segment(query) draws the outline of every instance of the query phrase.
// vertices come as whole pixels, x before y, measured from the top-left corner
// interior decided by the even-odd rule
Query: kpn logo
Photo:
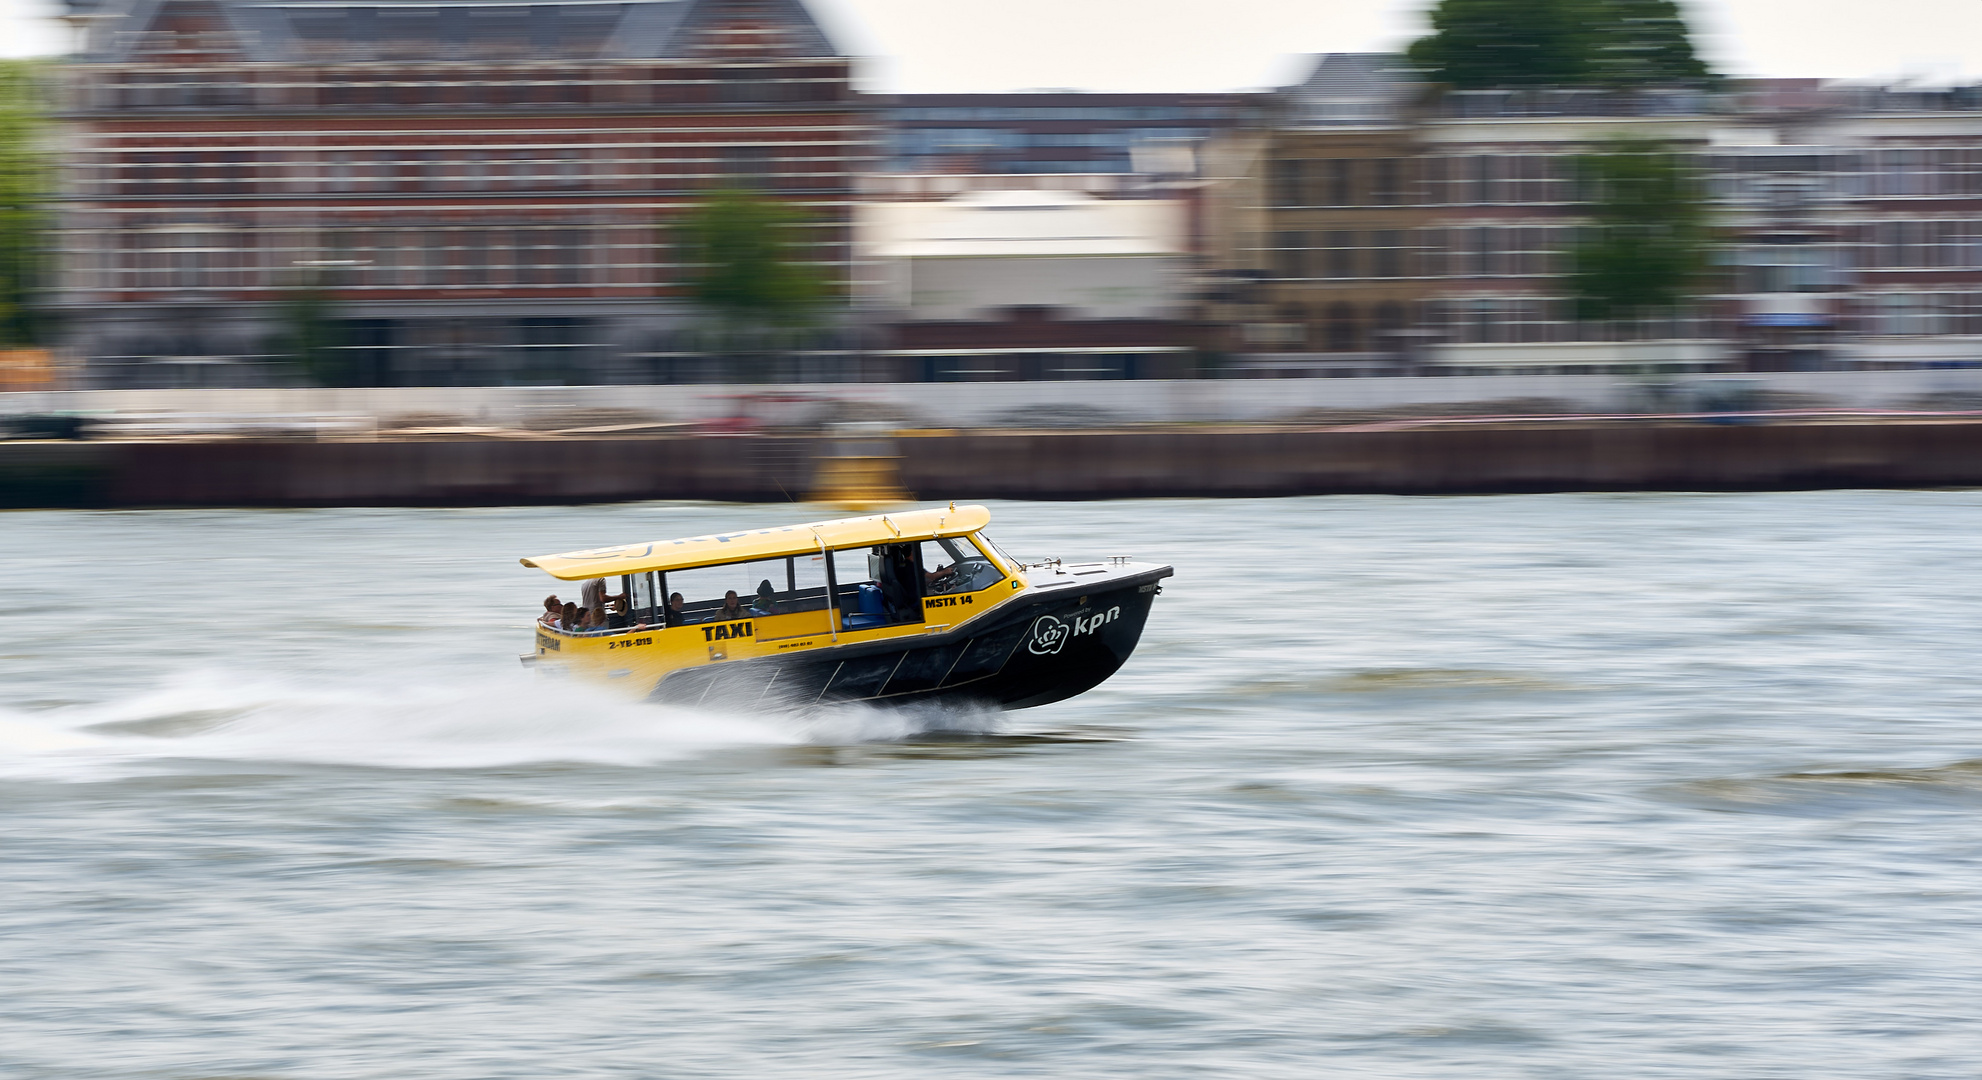
[[[1029,651],[1037,655],[1057,655],[1072,637],[1098,632],[1099,628],[1119,617],[1119,606],[1088,616],[1076,616],[1070,624],[1050,614],[1041,616],[1032,624]]]

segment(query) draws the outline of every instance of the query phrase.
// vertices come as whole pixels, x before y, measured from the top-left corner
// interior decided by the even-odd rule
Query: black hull
[[[1138,643],[1159,585],[1173,571],[1165,567],[1093,581],[1090,588],[1074,583],[1045,587],[1030,599],[956,630],[904,639],[827,647],[791,657],[770,657],[677,670],[666,675],[650,694],[650,700],[731,708],[798,708],[816,704],[856,702],[888,706],[943,702],[1016,709],[1046,704],[1077,695],[1103,682],[1124,664]]]

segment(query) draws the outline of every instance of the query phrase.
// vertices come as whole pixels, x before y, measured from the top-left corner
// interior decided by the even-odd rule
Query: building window
[[[398,230],[396,240],[398,251],[392,283],[406,287],[417,287],[423,283],[423,267],[425,262],[421,234],[411,230]]]
[[[1950,334],[1954,321],[1951,316],[1957,297],[1951,294],[1931,293],[1902,293],[1874,295],[1869,329],[1872,334],[1882,336],[1905,336]]]
[[[1447,190],[1448,157],[1422,157],[1420,167],[1421,201],[1430,205],[1446,204],[1449,200]]]
[[[1272,204],[1278,206],[1289,206],[1298,205],[1300,198],[1302,162],[1297,159],[1285,159],[1274,162]]]
[[[228,151],[220,153],[215,188],[217,194],[240,195],[251,191],[249,182],[250,166],[247,153],[243,151]]]
[[[1919,265],[1938,268],[1971,268],[1975,266],[1975,222],[1937,220],[1920,222],[1919,251]]]
[[[772,170],[771,147],[747,145],[727,147],[723,152],[723,172],[727,182],[743,187],[758,188],[766,186]]]
[[[1397,278],[1407,276],[1405,264],[1407,251],[1404,245],[1404,232],[1396,230],[1382,230],[1373,234],[1373,276],[1380,278]]]
[[[1795,293],[1828,292],[1836,287],[1838,250],[1827,245],[1791,244],[1763,244],[1735,251],[1738,268],[1738,291],[1746,293]]]
[[[1346,159],[1334,159],[1329,162],[1329,204],[1337,206],[1348,206],[1355,205],[1354,179],[1354,161]]]
[[[340,152],[329,155],[325,178],[326,189],[333,192],[345,192],[353,190],[355,185],[355,170],[354,155],[348,152]]]
[[[422,271],[420,285],[429,288],[440,288],[448,284],[447,275],[449,264],[449,233],[439,230],[427,230],[422,235]]]
[[[1869,251],[1868,266],[1883,269],[1899,268],[1910,266],[1910,253],[1906,250],[1904,230],[1901,222],[1886,221],[1877,223],[1869,229]]]
[[[1566,299],[1530,295],[1464,298],[1432,303],[1427,313],[1432,325],[1440,329],[1446,340],[1466,344],[1516,344],[1576,341],[1666,339],[1700,337],[1708,330],[1698,312],[1687,312],[1625,324],[1580,323],[1573,320],[1573,303]]]
[[[133,194],[142,195],[162,190],[162,171],[160,165],[161,157],[156,154],[137,154],[132,157],[126,168],[126,189]]]
[[[1501,334],[1500,301],[1493,299],[1477,299],[1470,302],[1467,340],[1474,343],[1496,343],[1503,340]]]
[[[1497,187],[1496,201],[1517,204],[1545,203],[1557,200],[1561,184],[1555,174],[1555,158],[1538,155],[1521,155],[1495,159],[1499,172],[1496,183],[1489,183],[1489,189]]]
[[[1925,152],[1914,150],[1886,150],[1878,153],[1878,194],[1884,196],[1910,196],[1924,194],[1926,187]]]
[[[1946,151],[1953,159],[1946,167],[1953,171],[1952,182],[1952,193],[1963,195],[1982,194],[1982,149],[1970,148],[1966,149]]]
[[[1950,318],[1953,323],[1952,332],[1967,335],[1982,335],[1982,294],[1966,293],[1959,296],[1960,304],[1958,309],[1950,311]]]
[[[1402,191],[1401,170],[1401,161],[1387,158],[1376,161],[1375,201],[1382,205],[1397,205],[1401,200]]]
[[[1430,277],[1441,277],[1450,272],[1447,245],[1447,231],[1442,229],[1425,229],[1418,232],[1418,245],[1417,260],[1420,275]]]
[[[1300,232],[1289,231],[1277,233],[1274,254],[1276,276],[1284,278],[1300,278],[1306,275],[1305,257],[1306,235]]]
[[[1575,199],[1575,162],[1573,158],[1559,155],[1541,158],[1547,179],[1544,186],[1544,200],[1553,203],[1566,203]]]
[[[1360,330],[1354,305],[1344,302],[1329,305],[1326,328],[1326,349],[1331,352],[1354,352],[1360,345]]]
[[[1404,305],[1394,300],[1378,303],[1375,316],[1377,339],[1375,344],[1379,347],[1396,349],[1401,343],[1399,336],[1408,326]]]
[[[1493,243],[1499,275],[1508,276],[1546,276],[1557,272],[1558,253],[1563,244],[1567,230],[1543,227],[1498,228],[1498,237]]]
[[[141,268],[135,285],[139,288],[170,290],[200,290],[233,285],[247,254],[239,248],[231,232],[195,225],[165,227],[147,231],[131,238],[142,254],[137,260]]]
[[[1327,258],[1326,276],[1332,279],[1350,279],[1358,276],[1358,258],[1356,233],[1348,231],[1332,231],[1326,234]]]
[[[1481,205],[1493,204],[1499,201],[1499,194],[1497,182],[1498,171],[1498,159],[1489,155],[1477,155],[1472,158],[1472,202]]]
[[[1477,277],[1486,277],[1497,276],[1500,270],[1496,238],[1497,229],[1485,227],[1478,227],[1470,230],[1471,236],[1471,275]]]
[[[1920,245],[1922,223],[1915,221],[1894,221],[1881,224],[1883,259],[1885,267],[1895,269],[1915,269],[1925,265]]]

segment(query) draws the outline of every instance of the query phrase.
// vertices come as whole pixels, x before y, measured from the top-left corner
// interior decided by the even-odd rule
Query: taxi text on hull
[[[584,582],[581,593],[539,620],[535,651],[524,660],[621,682],[656,700],[738,707],[797,707],[826,702],[897,704],[945,699],[1017,709],[1062,700],[1103,682],[1125,662],[1139,640],[1153,600],[1173,568],[1114,559],[1104,563],[1021,565],[997,549],[981,532],[991,519],[986,507],[949,506],[522,559],[562,581]]]

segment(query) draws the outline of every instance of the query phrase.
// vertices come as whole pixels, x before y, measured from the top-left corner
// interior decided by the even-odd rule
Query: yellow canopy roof
[[[521,559],[522,565],[544,570],[556,578],[569,581],[651,571],[666,571],[757,559],[818,553],[821,546],[832,549],[963,535],[983,528],[991,519],[987,507],[972,505],[868,516],[556,554]]]

